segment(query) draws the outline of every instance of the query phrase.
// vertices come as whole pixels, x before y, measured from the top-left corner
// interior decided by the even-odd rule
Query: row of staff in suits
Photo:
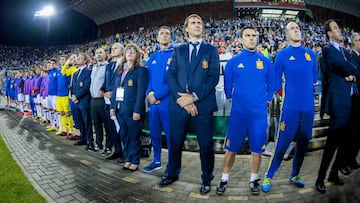
[[[339,178],[338,173],[339,169],[343,173],[347,175],[349,174],[348,166],[355,168],[359,168],[356,158],[359,150],[359,96],[358,87],[360,79],[360,36],[357,32],[352,35],[352,42],[353,48],[350,53],[339,44],[345,39],[338,25],[334,20],[328,20],[325,24],[325,31],[330,43],[322,49],[322,70],[325,81],[328,86],[323,90],[324,106],[324,112],[330,115],[330,124],[326,143],[318,175],[315,186],[320,193],[325,193],[325,188],[324,181],[327,171],[336,149],[337,149],[336,157],[329,174],[328,181],[340,185],[344,184],[343,180]]]

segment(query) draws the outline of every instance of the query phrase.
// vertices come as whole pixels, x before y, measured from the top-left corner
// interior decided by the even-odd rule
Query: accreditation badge
[[[208,67],[208,61],[206,61],[205,58],[202,62],[202,68],[207,69]]]
[[[263,69],[264,68],[263,64],[263,60],[262,62],[259,58],[256,62],[256,68],[259,69]]]
[[[131,80],[128,80],[128,86],[131,87],[133,86],[133,80],[129,79]]]
[[[311,61],[311,57],[309,53],[305,53],[305,58],[307,61]]]
[[[123,101],[124,99],[124,88],[122,87],[118,87],[116,91],[116,101]]]
[[[79,85],[81,87],[83,87],[83,82],[80,82]]]
[[[168,58],[167,63],[167,65],[170,65],[172,59],[170,58]]]

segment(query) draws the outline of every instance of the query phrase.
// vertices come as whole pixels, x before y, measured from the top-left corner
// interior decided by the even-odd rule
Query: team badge
[[[236,67],[240,68],[244,68],[244,67],[243,63],[241,63]]]
[[[286,125],[284,121],[280,123],[280,130],[283,131],[285,130]]]
[[[156,64],[156,60],[153,60],[151,64]]]
[[[305,58],[307,61],[311,61],[311,57],[309,53],[305,53]]]
[[[207,69],[208,67],[208,61],[206,61],[205,58],[202,62],[202,68]]]
[[[56,73],[53,73],[53,77],[56,77]]]
[[[295,57],[292,56],[288,59],[291,61],[295,60]]]
[[[229,147],[230,147],[230,140],[228,138],[226,141],[226,146]]]
[[[133,80],[129,79],[131,80],[128,80],[128,86],[131,86],[129,87],[133,86]]]
[[[168,66],[170,64],[172,59],[170,58],[168,58],[167,63]]]
[[[83,82],[80,82],[79,85],[81,87],[83,87]]]
[[[261,70],[262,69],[264,68],[263,64],[263,60],[262,62],[259,58],[256,62],[256,68]]]

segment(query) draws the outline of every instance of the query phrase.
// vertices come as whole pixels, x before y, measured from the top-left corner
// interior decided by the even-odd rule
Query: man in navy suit
[[[347,166],[348,166],[353,169],[357,169],[360,168],[360,164],[356,161],[356,158],[358,154],[360,146],[360,122],[359,124],[360,118],[360,96],[358,95],[353,97],[353,102],[352,119],[351,117],[352,125],[352,138],[348,141],[352,143],[349,146],[349,156],[347,159]],[[355,65],[356,65],[358,75],[360,72],[360,33],[355,32],[351,36],[351,43],[352,45],[351,56]],[[357,87],[360,87],[360,79],[359,75],[355,78],[357,78]]]
[[[324,180],[326,176],[326,173],[336,149],[338,149],[337,155],[330,172],[328,179],[329,182],[332,182],[337,185],[342,185],[345,183],[338,177],[338,172],[344,161],[344,154],[346,146],[346,140],[349,139],[350,131],[349,121],[352,105],[352,97],[354,94],[354,84],[356,80],[356,68],[352,62],[350,54],[342,47],[340,45],[344,38],[338,25],[334,20],[330,19],[325,24],[325,32],[329,40],[329,44],[324,47],[322,52],[326,66],[326,72],[328,76],[329,85],[324,112],[330,115],[330,123],[328,135],[317,179],[315,184],[316,188],[320,193],[325,194],[325,189]]]
[[[188,39],[189,43],[184,43],[174,48],[174,52],[168,70],[167,79],[171,94],[169,105],[170,117],[170,144],[171,146],[167,171],[158,186],[163,187],[171,184],[177,180],[181,169],[181,160],[182,150],[188,127],[191,121],[195,129],[200,148],[200,154],[202,173],[202,184],[200,190],[201,195],[209,193],[211,189],[211,181],[213,178],[214,159],[213,142],[213,112],[217,110],[215,92],[215,88],[219,79],[219,56],[215,47],[205,42],[202,38],[202,34],[204,30],[204,25],[200,16],[193,14],[185,19],[184,27],[185,35]]]
[[[87,63],[89,59],[87,55],[81,52],[76,59],[78,70],[74,75],[71,87],[72,87],[72,93],[71,98],[75,105],[75,108],[77,112],[81,135],[79,143],[86,143],[87,145],[85,149],[89,151],[95,151],[95,149],[92,129],[92,125],[90,113],[90,102],[91,98],[90,91],[90,80],[91,70],[87,68]]]
[[[110,135],[115,149],[114,153],[106,158],[108,160],[113,160],[118,159],[119,164],[124,162],[123,150],[120,139],[120,137],[116,131],[116,128],[114,122],[110,116],[110,107],[112,95],[112,90],[114,86],[115,81],[118,76],[118,71],[119,67],[122,57],[124,46],[119,43],[114,43],[111,47],[111,53],[112,61],[107,64],[105,74],[104,82],[102,86],[100,92],[104,94],[106,124],[109,130]],[[112,149],[106,148],[103,153],[105,155],[110,155]]]

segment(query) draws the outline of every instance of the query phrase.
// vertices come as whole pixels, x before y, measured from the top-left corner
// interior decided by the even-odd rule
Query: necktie
[[[116,70],[116,62],[113,62],[111,68],[112,72],[115,72]]]
[[[81,68],[78,73],[77,78],[78,81],[78,77],[79,78],[83,68]]]
[[[196,67],[197,50],[197,46],[199,43],[200,42],[196,42],[194,43],[190,42],[190,44],[193,48],[193,49],[191,53],[191,57],[189,66],[188,79],[188,88],[189,88],[192,81],[194,71]]]
[[[128,66],[126,65],[124,65],[123,74],[122,72],[121,80],[121,84],[123,84],[124,79],[128,71]]]

